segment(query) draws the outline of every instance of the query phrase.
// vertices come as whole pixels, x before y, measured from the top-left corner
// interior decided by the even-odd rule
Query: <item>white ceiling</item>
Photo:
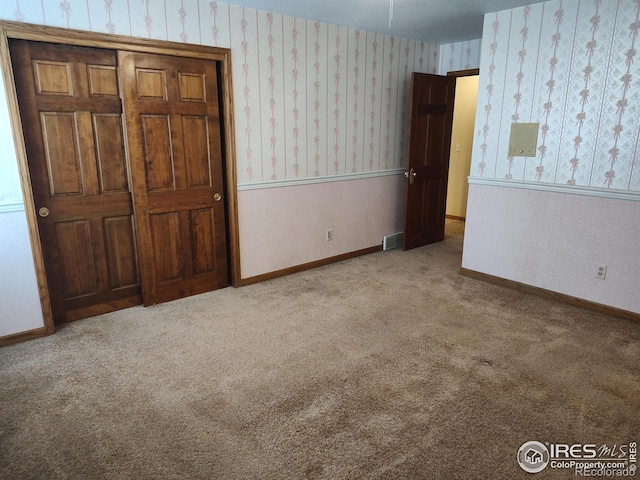
[[[482,38],[483,14],[542,2],[542,0],[394,0],[393,19],[389,30],[389,20],[390,0],[224,0],[228,3],[249,7],[260,10],[313,20],[331,24],[340,25],[407,38],[437,43],[447,43]]]

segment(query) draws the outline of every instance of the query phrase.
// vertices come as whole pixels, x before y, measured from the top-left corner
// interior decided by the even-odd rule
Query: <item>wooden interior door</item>
[[[149,305],[228,286],[226,234],[221,143],[220,111],[218,101],[217,73],[215,61],[120,51],[118,55],[121,83],[127,86],[123,93],[133,187],[133,196],[140,252],[144,304]]]
[[[403,247],[405,250],[440,241],[444,239],[447,188],[455,88],[455,78],[414,72],[412,76],[412,91],[410,113],[409,156],[406,174],[407,178],[406,201]]]
[[[127,171],[115,51],[17,40],[10,40],[10,49],[36,210],[39,214],[38,225],[55,324],[140,304],[141,297],[132,204]]]

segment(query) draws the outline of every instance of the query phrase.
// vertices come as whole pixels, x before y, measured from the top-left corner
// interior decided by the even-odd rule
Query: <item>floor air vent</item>
[[[401,248],[403,243],[403,232],[393,233],[394,234],[385,235],[383,238],[383,250],[385,251],[397,248]]]

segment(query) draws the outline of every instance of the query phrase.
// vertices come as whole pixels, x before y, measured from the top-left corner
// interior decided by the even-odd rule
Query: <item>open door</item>
[[[443,240],[444,236],[448,174],[455,90],[455,78],[414,72],[412,76],[412,91],[410,112],[409,153],[406,176],[407,182],[403,248],[406,250]]]

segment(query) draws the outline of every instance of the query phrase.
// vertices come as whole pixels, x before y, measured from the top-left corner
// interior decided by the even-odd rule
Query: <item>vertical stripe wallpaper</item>
[[[239,184],[246,184],[382,171],[402,167],[405,163],[408,128],[407,121],[411,72],[437,73],[441,64],[438,45],[249,9],[215,1],[195,0],[14,0],[0,3],[0,18],[61,27],[231,48],[236,124],[236,140]],[[477,68],[478,40],[449,46],[456,56],[455,61]]]
[[[476,116],[476,139],[473,150],[471,176],[479,177],[640,192],[639,154],[640,150],[640,96],[637,91],[640,66],[636,58],[640,25],[640,0],[552,0],[547,2],[485,15],[482,48],[478,105]],[[540,123],[537,157],[507,157],[510,128],[512,122],[536,122]]]
[[[439,45],[438,66],[437,72],[428,72],[444,75],[448,72],[478,68],[480,62],[481,42],[480,38],[475,40],[466,41],[455,43],[445,44]]]

